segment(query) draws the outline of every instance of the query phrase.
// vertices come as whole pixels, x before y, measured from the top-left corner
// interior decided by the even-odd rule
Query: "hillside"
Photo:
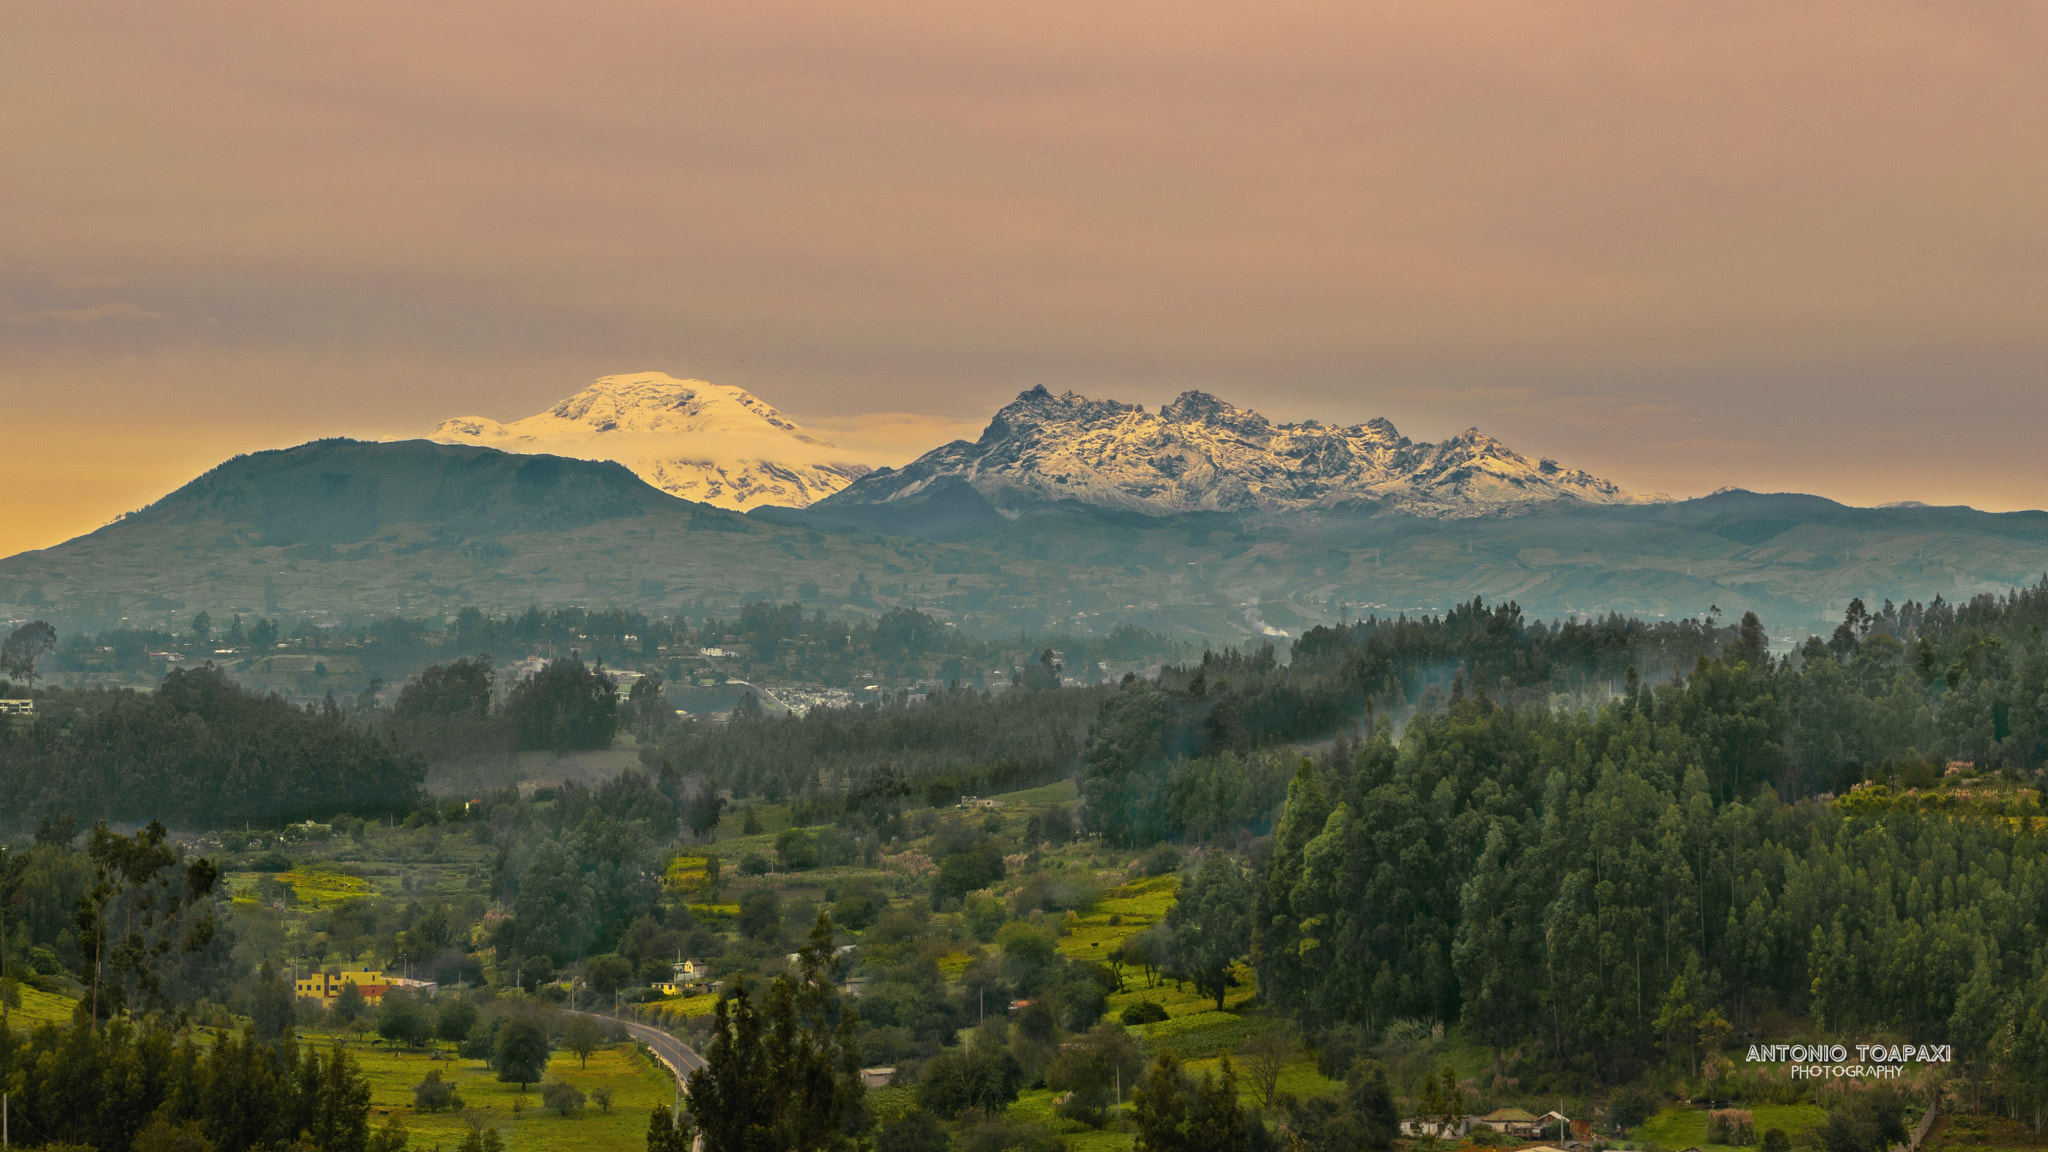
[[[2034,583],[2048,567],[2048,513],[1989,514],[1961,508],[1855,509],[1814,497],[1733,492],[1667,504],[1554,507],[1522,515],[1438,519],[1345,508],[1282,513],[1148,515],[1063,501],[1004,516],[968,484],[932,485],[915,498],[873,506],[736,514],[663,495],[616,464],[415,442],[378,444],[331,440],[234,459],[139,512],[65,544],[0,560],[0,619],[47,618],[68,627],[188,619],[195,612],[283,615],[446,614],[468,604],[500,613],[535,606],[633,607],[653,614],[728,613],[747,600],[800,600],[807,609],[862,616],[910,603],[982,635],[1106,630],[1127,622],[1170,635],[1236,642],[1372,613],[1437,611],[1474,595],[1519,601],[1532,616],[1617,610],[1661,617],[1755,609],[1778,631],[1836,620],[1849,598],[1957,598]]]

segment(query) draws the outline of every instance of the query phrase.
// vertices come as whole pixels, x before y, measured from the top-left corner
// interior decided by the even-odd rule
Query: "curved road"
[[[634,1038],[644,1042],[670,1070],[680,1084],[685,1083],[690,1074],[706,1065],[706,1061],[690,1047],[665,1031],[646,1024],[587,1012],[576,1012],[594,1020],[622,1025]]]

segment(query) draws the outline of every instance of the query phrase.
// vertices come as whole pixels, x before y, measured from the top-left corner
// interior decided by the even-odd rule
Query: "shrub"
[[[1154,847],[1138,860],[1134,870],[1137,876],[1152,877],[1169,874],[1178,871],[1183,861],[1181,853],[1171,845],[1162,843]]]
[[[1371,1047],[1371,1037],[1357,1024],[1341,1024],[1323,1033],[1317,1051],[1317,1065],[1319,1073],[1329,1080],[1343,1079],[1355,1059],[1366,1056]]]
[[[1163,1021],[1170,1017],[1164,1008],[1149,1000],[1140,1000],[1124,1008],[1121,1013],[1121,1020],[1127,1026],[1138,1026]]]
[[[1661,1101],[1649,1091],[1640,1087],[1628,1087],[1619,1091],[1611,1098],[1608,1109],[1609,1120],[1616,1129],[1623,1130],[1634,1129],[1661,1109]]]
[[[1706,1141],[1710,1143],[1737,1146],[1748,1146],[1756,1143],[1752,1112],[1741,1109],[1717,1109],[1710,1111],[1706,1129]]]
[[[784,871],[801,871],[816,867],[819,863],[819,850],[816,836],[808,830],[792,828],[785,830],[776,837],[775,850]]]
[[[572,1084],[562,1081],[554,1081],[543,1086],[542,1099],[544,1106],[552,1109],[564,1117],[584,1107],[586,1100],[585,1094]]]
[[[431,1113],[461,1108],[463,1104],[454,1082],[446,1080],[439,1069],[428,1071],[423,1080],[413,1087],[416,1111]]]
[[[914,1109],[898,1119],[883,1124],[877,1132],[874,1145],[877,1152],[947,1152],[949,1140],[945,1130],[930,1115]]]

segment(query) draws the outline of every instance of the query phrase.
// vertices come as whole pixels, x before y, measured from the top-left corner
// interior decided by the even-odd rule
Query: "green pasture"
[[[1708,1113],[1702,1109],[1671,1107],[1663,1110],[1630,1133],[1632,1143],[1640,1144],[1652,1142],[1667,1148],[1699,1147],[1703,1150],[1724,1149],[1734,1152],[1729,1146],[1705,1144]],[[1827,1112],[1818,1106],[1808,1105],[1758,1105],[1751,1108],[1758,1137],[1771,1128],[1780,1128],[1796,1140],[1801,1130],[1826,1125]]]
[[[413,1149],[453,1149],[474,1126],[495,1127],[512,1150],[565,1150],[569,1152],[600,1152],[643,1145],[650,1108],[675,1101],[675,1081],[630,1043],[593,1052],[586,1069],[572,1052],[555,1052],[545,1074],[546,1079],[568,1081],[588,1093],[597,1086],[613,1091],[612,1110],[605,1114],[593,1103],[565,1118],[543,1107],[538,1082],[521,1093],[519,1085],[500,1083],[482,1062],[452,1058],[443,1050],[438,1061],[429,1053],[374,1047],[350,1047],[372,1089],[372,1124],[380,1128],[388,1115],[398,1115],[411,1135]],[[412,1089],[433,1069],[456,1084],[463,1108],[429,1114],[414,1111]]]
[[[20,1000],[19,1006],[7,1008],[8,1022],[13,1029],[24,1030],[45,1022],[67,1025],[79,1001],[75,998],[42,991],[23,984],[16,986]]]

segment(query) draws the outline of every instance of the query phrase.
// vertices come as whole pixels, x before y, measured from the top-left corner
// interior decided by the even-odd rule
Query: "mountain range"
[[[948,443],[900,469],[878,469],[828,499],[827,508],[885,504],[914,499],[951,480],[966,483],[1004,514],[1063,500],[1157,515],[1196,512],[1282,512],[1321,508],[1396,512],[1434,519],[1522,513],[1544,506],[1654,503],[1665,498],[1626,494],[1617,485],[1547,459],[1531,461],[1475,428],[1436,444],[1411,442],[1383,418],[1347,427],[1312,421],[1283,425],[1199,391],[1186,391],[1155,414],[1138,405],[1052,393],[1041,386],[1030,390],[996,413],[979,440]]]
[[[71,628],[186,621],[196,611],[313,619],[575,605],[691,615],[769,599],[852,616],[910,604],[980,634],[1107,630],[1125,622],[1180,637],[1239,642],[1372,614],[1435,612],[1478,595],[1546,617],[1616,611],[1663,617],[1755,609],[1776,629],[1828,628],[1850,598],[1963,598],[2036,582],[2048,568],[2048,514],[1914,506],[1854,508],[1811,496],[1730,491],[1682,502],[1630,494],[1584,473],[1525,458],[1474,431],[1433,445],[1408,442],[1383,421],[1351,427],[1274,423],[1196,392],[1159,411],[1033,389],[1000,410],[978,441],[949,443],[900,468],[855,472],[838,491],[803,508],[757,503],[744,513],[669,494],[623,463],[428,441],[325,441],[234,458],[143,509],[63,545],[0,559],[0,621],[41,617]],[[696,381],[611,376],[541,418],[494,427],[505,444],[540,444],[557,422],[583,429],[583,447],[637,444],[612,433],[699,435],[722,420],[771,429],[783,445],[817,448],[794,423],[738,390],[710,395]],[[772,455],[727,456],[780,466]]]

